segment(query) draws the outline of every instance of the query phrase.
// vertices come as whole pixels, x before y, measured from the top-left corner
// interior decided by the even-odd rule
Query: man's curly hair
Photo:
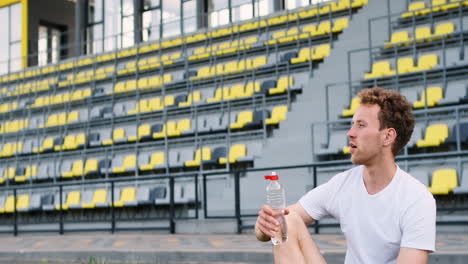
[[[397,136],[392,147],[392,152],[395,157],[409,141],[413,132],[415,120],[412,111],[412,105],[407,101],[406,97],[395,91],[384,89],[380,87],[375,87],[362,90],[358,95],[361,104],[374,104],[379,106],[380,110],[378,114],[380,125],[380,129],[389,128],[393,128],[396,130]]]

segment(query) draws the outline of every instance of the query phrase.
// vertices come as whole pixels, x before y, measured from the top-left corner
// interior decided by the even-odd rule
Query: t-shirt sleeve
[[[431,251],[435,250],[436,219],[436,204],[434,199],[429,192],[425,193],[410,206],[403,215],[402,220],[402,232],[401,247],[412,248]]]
[[[337,175],[327,182],[311,190],[300,199],[299,202],[307,213],[309,214],[309,216],[316,220],[320,220],[324,216],[330,215],[327,204],[333,196],[334,190],[336,186],[335,186],[337,179]]]

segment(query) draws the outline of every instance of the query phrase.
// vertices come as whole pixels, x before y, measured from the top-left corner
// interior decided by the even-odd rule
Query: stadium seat
[[[438,104],[438,103],[443,97],[442,87],[430,87],[423,91],[419,100],[414,102],[413,105],[414,108],[422,108],[426,106],[429,107],[433,107]],[[426,94],[427,91],[427,96]],[[426,100],[427,97],[427,102]]]
[[[406,12],[401,15],[402,18],[409,18],[413,16],[416,16],[428,14],[431,10],[426,8],[425,7],[425,2],[423,1],[418,1],[409,4],[408,9],[409,12]]]
[[[14,212],[15,208],[15,199],[13,195],[9,195],[6,199],[3,205],[4,206],[0,208],[0,213],[10,213]]]
[[[200,166],[202,161],[210,161],[212,158],[212,152],[210,148],[208,147],[204,147],[196,150],[195,155],[193,160],[191,160],[185,161],[185,166],[187,167],[191,167]]]
[[[232,163],[236,163],[240,157],[245,157],[247,154],[247,149],[245,145],[246,144],[234,144],[236,145],[232,145],[229,150],[228,158],[224,157],[220,157],[218,160],[219,164],[225,164],[228,162],[232,164]]]
[[[273,108],[271,117],[266,119],[265,122],[266,125],[274,125],[278,124],[282,121],[286,120],[287,118],[288,107],[285,105],[281,105]]]
[[[117,128],[112,131],[112,139],[109,139],[103,140],[102,145],[110,145],[114,144],[123,143],[127,142],[127,140],[124,128]]]
[[[453,189],[453,193],[457,195],[461,195],[468,194],[468,171],[467,167],[463,167],[463,174],[460,182],[461,182],[459,186],[458,186]]]
[[[179,102],[178,105],[180,107],[184,107],[189,106],[193,104],[195,104],[201,101],[202,99],[201,92],[199,91],[195,91],[193,92],[188,94],[187,99],[187,100],[183,102]]]
[[[413,58],[411,57],[407,57],[403,58],[399,58],[397,63],[398,67],[397,67],[399,75],[400,74],[410,73],[413,72],[418,71],[418,67],[415,67]]]
[[[425,138],[417,141],[417,146],[418,148],[429,147],[435,147],[439,146],[443,143],[444,143],[446,139],[448,136],[448,126],[444,124],[435,124],[427,127],[426,130],[425,134]]]
[[[406,45],[413,40],[409,37],[409,33],[406,31],[399,31],[401,32],[396,32],[392,33],[391,37],[390,42],[385,42],[384,44],[384,48],[389,48],[400,45]]]
[[[30,196],[27,194],[22,194],[18,196],[16,204],[16,208],[18,212],[25,212],[29,210],[30,204]]]
[[[346,28],[347,28],[349,24],[349,20],[346,16],[345,18],[341,18],[334,21],[334,25],[332,29],[332,32],[335,33],[341,32]]]
[[[85,163],[84,170],[84,175],[88,176],[90,175],[94,175],[99,173],[99,169],[98,162],[96,159],[87,159]]]
[[[220,88],[217,88],[214,93],[214,96],[211,98],[209,98],[205,101],[208,103],[218,102],[224,100],[228,100],[226,99],[230,97],[230,91],[229,87],[224,87]]]
[[[434,171],[432,175],[432,183],[430,187],[428,188],[431,193],[435,195],[446,195],[453,191],[454,188],[458,186],[458,180],[457,171],[453,169],[440,169],[435,171]]]
[[[165,168],[165,156],[164,152],[155,152],[150,156],[149,163],[140,166],[140,170],[145,171]]]
[[[106,207],[108,206],[107,197],[107,191],[104,189],[98,189],[94,192],[93,197],[93,198],[91,202],[82,203],[81,206],[81,208],[85,209],[89,209]]]
[[[420,43],[430,39],[432,36],[431,30],[430,27],[424,26],[425,27],[420,27],[416,28],[415,35],[415,37],[416,41]]]
[[[133,187],[125,187],[121,192],[120,198],[119,200],[114,202],[114,207],[134,206],[138,205],[137,204],[136,195],[136,189]]]
[[[70,206],[78,206],[80,205],[81,197],[81,193],[78,191],[72,191],[67,194],[67,195],[65,203],[61,206],[58,203],[56,206],[56,210],[66,210],[70,209]]]
[[[239,129],[244,128],[244,126],[248,123],[253,122],[253,112],[251,111],[241,111],[237,116],[236,122],[230,124],[230,128],[233,129]]]
[[[67,178],[75,177],[79,177],[83,175],[83,167],[84,165],[82,160],[78,160],[74,162],[73,163],[70,171],[62,172],[62,177]]]
[[[278,94],[285,93],[290,87],[294,85],[294,80],[292,76],[283,76],[278,79],[277,86],[268,90],[269,95],[273,95]]]
[[[349,109],[344,109],[342,112],[342,117],[348,117],[353,116],[355,112],[360,105],[360,101],[359,97],[353,97],[353,98],[350,105]]]
[[[420,71],[429,70],[435,67],[438,63],[438,59],[437,55],[433,54],[428,54],[420,57],[419,57],[417,69],[418,70]]]
[[[441,24],[440,24],[435,27],[435,31],[432,37],[434,38],[432,39],[439,39],[448,35],[454,32],[455,31],[455,27],[453,23],[443,23]]]
[[[386,76],[395,75],[396,72],[393,70],[391,70],[391,67],[389,62],[387,61],[378,61],[380,62],[375,62],[372,66],[372,70],[370,73],[366,73],[364,77],[366,79],[370,79],[382,77]]]
[[[135,172],[135,171],[137,168],[137,159],[136,155],[132,154],[133,155],[128,155],[124,158],[123,163],[121,167],[117,167],[112,169],[112,173],[118,173]]]

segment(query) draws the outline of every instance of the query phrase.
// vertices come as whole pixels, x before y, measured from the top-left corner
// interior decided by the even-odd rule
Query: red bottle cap
[[[278,180],[279,176],[278,178],[278,175],[267,175],[263,177],[267,180]]]

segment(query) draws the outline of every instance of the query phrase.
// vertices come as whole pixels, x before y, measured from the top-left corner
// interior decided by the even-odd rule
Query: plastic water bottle
[[[267,193],[267,202],[272,209],[277,212],[282,212],[276,219],[280,224],[280,229],[271,240],[273,245],[278,245],[287,242],[287,226],[284,214],[284,208],[286,207],[285,194],[285,190],[280,184],[278,180],[278,176],[274,171],[271,175],[265,176],[265,179],[270,181],[266,189]]]

